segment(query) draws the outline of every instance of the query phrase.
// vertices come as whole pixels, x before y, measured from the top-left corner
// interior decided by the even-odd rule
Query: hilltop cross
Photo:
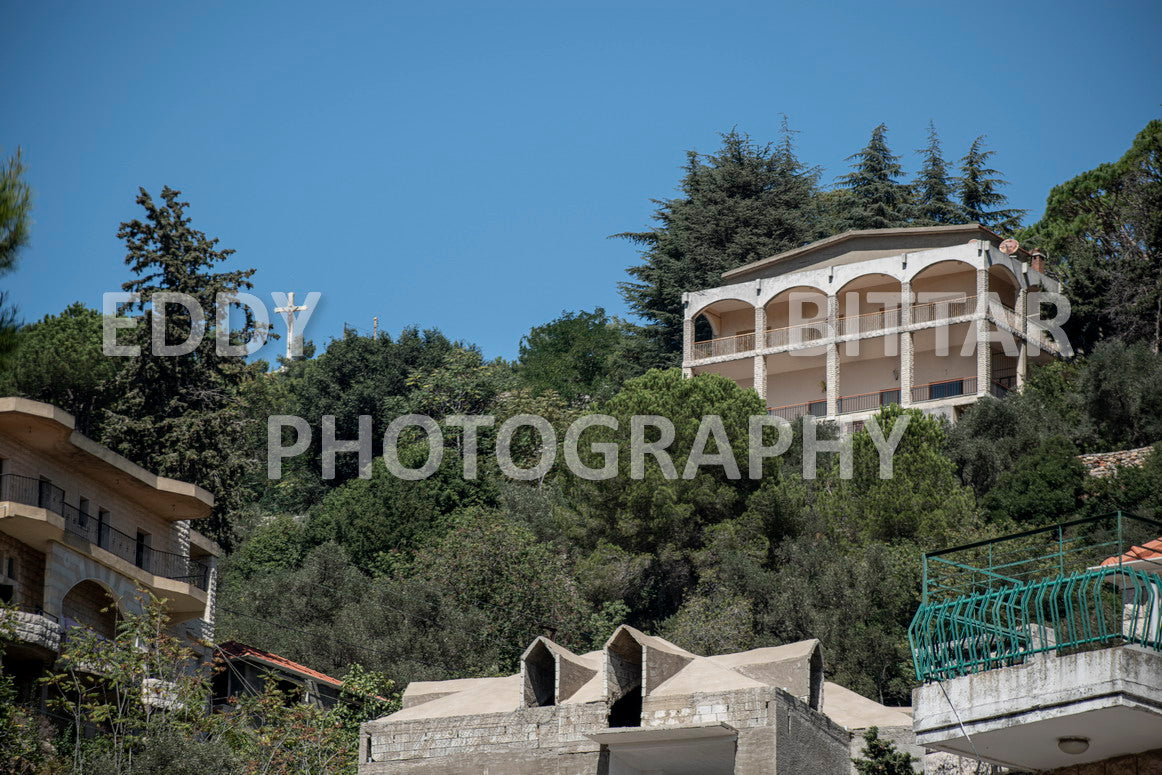
[[[286,359],[288,362],[292,360],[293,354],[292,350],[295,339],[294,327],[295,313],[308,310],[307,306],[303,305],[295,306],[294,292],[288,292],[286,305],[281,307],[275,307],[274,311],[283,315],[287,324],[287,348]]]

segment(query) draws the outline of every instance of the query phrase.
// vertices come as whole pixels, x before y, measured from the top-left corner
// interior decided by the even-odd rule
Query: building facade
[[[1041,320],[1037,292],[1059,293],[1059,283],[1043,273],[1042,259],[1021,249],[1010,255],[1000,252],[1001,238],[982,226],[966,225],[848,232],[725,272],[722,286],[684,294],[683,369],[687,375],[717,373],[759,393],[772,413],[791,420],[802,415],[863,420],[887,404],[911,406],[955,418],[960,408],[987,394],[1000,395],[1022,384],[1031,365],[1069,354],[1068,345]]]
[[[601,650],[578,655],[545,638],[537,638],[522,655],[520,673],[505,677],[411,683],[405,690],[401,711],[361,726],[360,775],[411,773],[535,775],[780,775],[796,773],[847,775],[851,770],[849,732],[822,713],[824,690],[822,652],[816,640],[705,658],[627,626],[620,626]],[[847,701],[841,705],[854,717],[868,718],[867,709]]]
[[[213,636],[217,557],[222,553],[215,543],[192,529],[190,522],[210,515],[214,497],[195,485],[154,475],[76,431],[72,416],[49,404],[9,397],[0,399],[0,598],[11,607],[9,626],[14,637],[3,653],[5,670],[14,675],[25,699],[34,699],[35,678],[56,660],[62,637],[70,627],[85,626],[111,638],[120,613],[139,609],[139,587],[163,599],[175,634],[192,644]]]

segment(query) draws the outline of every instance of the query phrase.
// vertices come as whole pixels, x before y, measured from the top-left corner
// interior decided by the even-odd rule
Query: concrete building
[[[923,683],[913,694],[916,744],[1010,770],[1093,775],[1142,775],[1162,772],[1162,553],[1162,522],[1122,514],[1086,519],[925,556],[925,597],[909,631],[918,677]]]
[[[725,272],[722,286],[684,294],[683,370],[688,375],[716,372],[758,392],[772,412],[791,420],[805,414],[863,420],[884,405],[896,403],[955,418],[959,409],[986,394],[998,395],[1023,383],[1030,365],[1067,354],[1051,336],[1028,301],[1031,291],[1059,292],[1059,283],[1043,273],[1043,260],[1021,249],[1010,256],[999,251],[1002,238],[980,225],[850,231]]]
[[[176,634],[190,641],[212,638],[218,545],[190,528],[190,521],[209,516],[214,497],[195,485],[154,475],[74,430],[73,417],[52,405],[11,397],[0,399],[0,598],[11,605],[15,640],[3,652],[5,671],[14,675],[25,699],[33,699],[35,677],[56,660],[62,635],[72,626],[88,626],[107,636],[114,634],[118,613],[136,609],[139,586],[164,599]]]
[[[522,655],[520,672],[506,677],[411,683],[405,692],[401,711],[361,726],[360,775],[384,775],[388,773],[614,775],[769,775],[798,773],[849,774],[850,734],[821,712],[824,690],[822,653],[817,640],[710,657],[694,655],[662,639],[622,625],[600,650],[578,655],[545,638],[537,638]]]

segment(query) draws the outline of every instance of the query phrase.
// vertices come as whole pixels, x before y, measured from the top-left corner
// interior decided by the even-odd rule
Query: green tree
[[[1027,232],[1027,240],[1045,247],[1065,281],[1065,292],[1071,304],[1071,316],[1066,329],[1075,348],[1090,350],[1100,339],[1115,337],[1131,342],[1144,341],[1157,353],[1162,345],[1162,120],[1153,120],[1136,136],[1130,148],[1118,161],[1101,165],[1051,189],[1043,218]]]
[[[987,493],[982,504],[993,520],[1011,520],[1023,527],[1036,527],[1062,521],[1077,510],[1085,488],[1086,470],[1077,457],[1078,451],[1073,443],[1063,437],[1053,437],[1045,440],[1016,461],[1013,467],[1000,475],[995,486]]]
[[[335,418],[336,439],[357,439],[360,416],[370,416],[379,433],[372,433],[373,455],[382,454],[382,431],[391,420],[410,411],[407,397],[425,382],[411,379],[419,373],[429,374],[455,365],[471,370],[482,365],[479,352],[469,351],[453,356],[455,350],[464,350],[435,329],[423,330],[408,326],[395,339],[385,332],[374,338],[347,329],[342,337],[331,340],[322,354],[315,358],[291,364],[275,378],[285,383],[288,400],[284,412],[304,418],[312,428],[312,442],[307,452],[288,461],[283,477],[291,484],[271,491],[268,505],[277,510],[305,510],[322,498],[328,490],[358,476],[358,461],[355,455],[337,456],[335,478],[324,482],[321,478],[321,418],[328,414]]]
[[[28,242],[31,205],[31,190],[23,178],[25,170],[20,150],[0,166],[0,277],[14,270],[18,252]],[[3,290],[0,294],[0,366],[15,347],[16,309],[7,303],[7,292]]]
[[[722,135],[722,146],[711,155],[688,151],[677,198],[656,201],[655,226],[648,231],[617,234],[642,247],[642,263],[629,269],[630,280],[619,285],[630,310],[647,322],[635,340],[636,350],[626,355],[639,369],[675,365],[681,351],[684,292],[717,286],[724,271],[794,248],[817,236],[818,226],[814,205],[818,173],[799,162],[787,131],[779,144],[759,144],[743,133],[733,130]]]
[[[852,171],[837,180],[846,192],[835,231],[854,229],[877,229],[911,225],[913,214],[913,203],[908,185],[898,181],[903,173],[900,157],[892,153],[886,141],[887,126],[881,123],[873,130],[867,146],[846,159],[853,162]]]
[[[984,149],[985,136],[981,135],[974,139],[967,153],[961,160],[960,175],[957,180],[959,201],[968,222],[976,222],[1003,234],[1010,234],[1021,228],[1021,219],[1027,211],[1020,209],[1002,207],[1007,201],[1007,196],[998,190],[1009,183],[999,177],[999,171],[988,167],[988,161],[996,152]]]
[[[930,121],[928,129],[928,144],[917,152],[922,155],[923,163],[912,185],[915,202],[915,217],[918,225],[938,225],[965,223],[965,216],[960,207],[953,201],[956,193],[955,184],[950,175],[948,164],[943,156],[940,139],[934,124]]]
[[[893,742],[879,737],[878,728],[873,726],[863,734],[865,745],[861,757],[853,761],[859,775],[913,775],[915,771],[913,765],[916,759],[905,751],[899,751]]]
[[[227,544],[231,541],[229,514],[246,502],[247,467],[253,463],[245,454],[247,433],[262,433],[265,429],[247,427],[237,399],[244,383],[258,375],[243,357],[217,353],[215,315],[218,293],[231,295],[249,289],[254,269],[214,272],[234,251],[218,249],[216,240],[193,228],[179,191],[164,187],[160,205],[142,188],[136,201],[145,211],[145,219],[122,222],[118,235],[127,246],[126,263],[138,277],[122,285],[124,290],[140,295],[134,306],[141,314],[137,327],[122,342],[140,345],[140,355],[125,358],[114,386],[119,399],[107,414],[102,441],[153,472],[198,484],[216,495],[215,511],[207,527],[212,535]],[[205,336],[192,352],[172,357],[153,352],[148,335],[157,310],[147,306],[159,292],[180,292],[195,298],[207,317]],[[170,306],[165,317],[164,340],[172,346],[186,341],[196,322],[184,307]],[[249,310],[244,324],[236,334],[247,339],[257,326]]]
[[[599,307],[592,312],[564,312],[559,318],[540,326],[536,326],[521,340],[518,373],[523,381],[537,391],[553,390],[572,403],[607,399],[627,377],[625,360],[619,357],[629,331],[625,324],[607,316],[604,309]]]
[[[745,510],[747,496],[757,485],[747,477],[747,444],[750,417],[766,412],[758,394],[718,375],[700,375],[688,380],[677,370],[654,370],[627,382],[620,392],[600,407],[602,412],[618,419],[618,429],[592,428],[582,440],[582,450],[592,441],[619,444],[618,475],[606,481],[587,481],[568,476],[562,480],[568,501],[577,513],[576,538],[585,556],[578,573],[592,600],[624,599],[633,611],[632,621],[648,628],[675,613],[686,590],[694,585],[696,557],[708,526],[739,516]],[[669,447],[675,479],[651,456],[646,456],[638,478],[632,477],[630,449],[631,419],[635,415],[661,415],[674,424],[674,439]],[[738,467],[743,479],[735,479],[721,466],[698,467],[685,479],[687,461],[704,416],[718,415],[732,449],[724,450]],[[656,429],[645,430],[647,440],[657,439],[660,432]],[[599,466],[602,461],[581,454],[589,466]],[[710,439],[705,450],[714,453],[717,444]]]
[[[57,315],[48,315],[38,322],[21,328],[16,335],[16,348],[0,376],[0,392],[6,395],[18,395],[53,404],[73,414],[79,431],[94,438],[101,438],[105,413],[119,398],[113,386],[122,361],[102,354],[102,315],[76,302]]]

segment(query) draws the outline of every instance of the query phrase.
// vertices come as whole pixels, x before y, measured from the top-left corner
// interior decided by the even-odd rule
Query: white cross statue
[[[287,324],[287,347],[286,360],[289,361],[293,358],[292,348],[295,338],[294,327],[295,313],[308,310],[308,306],[303,305],[295,306],[294,292],[288,292],[286,306],[274,308],[274,312],[283,314]]]

